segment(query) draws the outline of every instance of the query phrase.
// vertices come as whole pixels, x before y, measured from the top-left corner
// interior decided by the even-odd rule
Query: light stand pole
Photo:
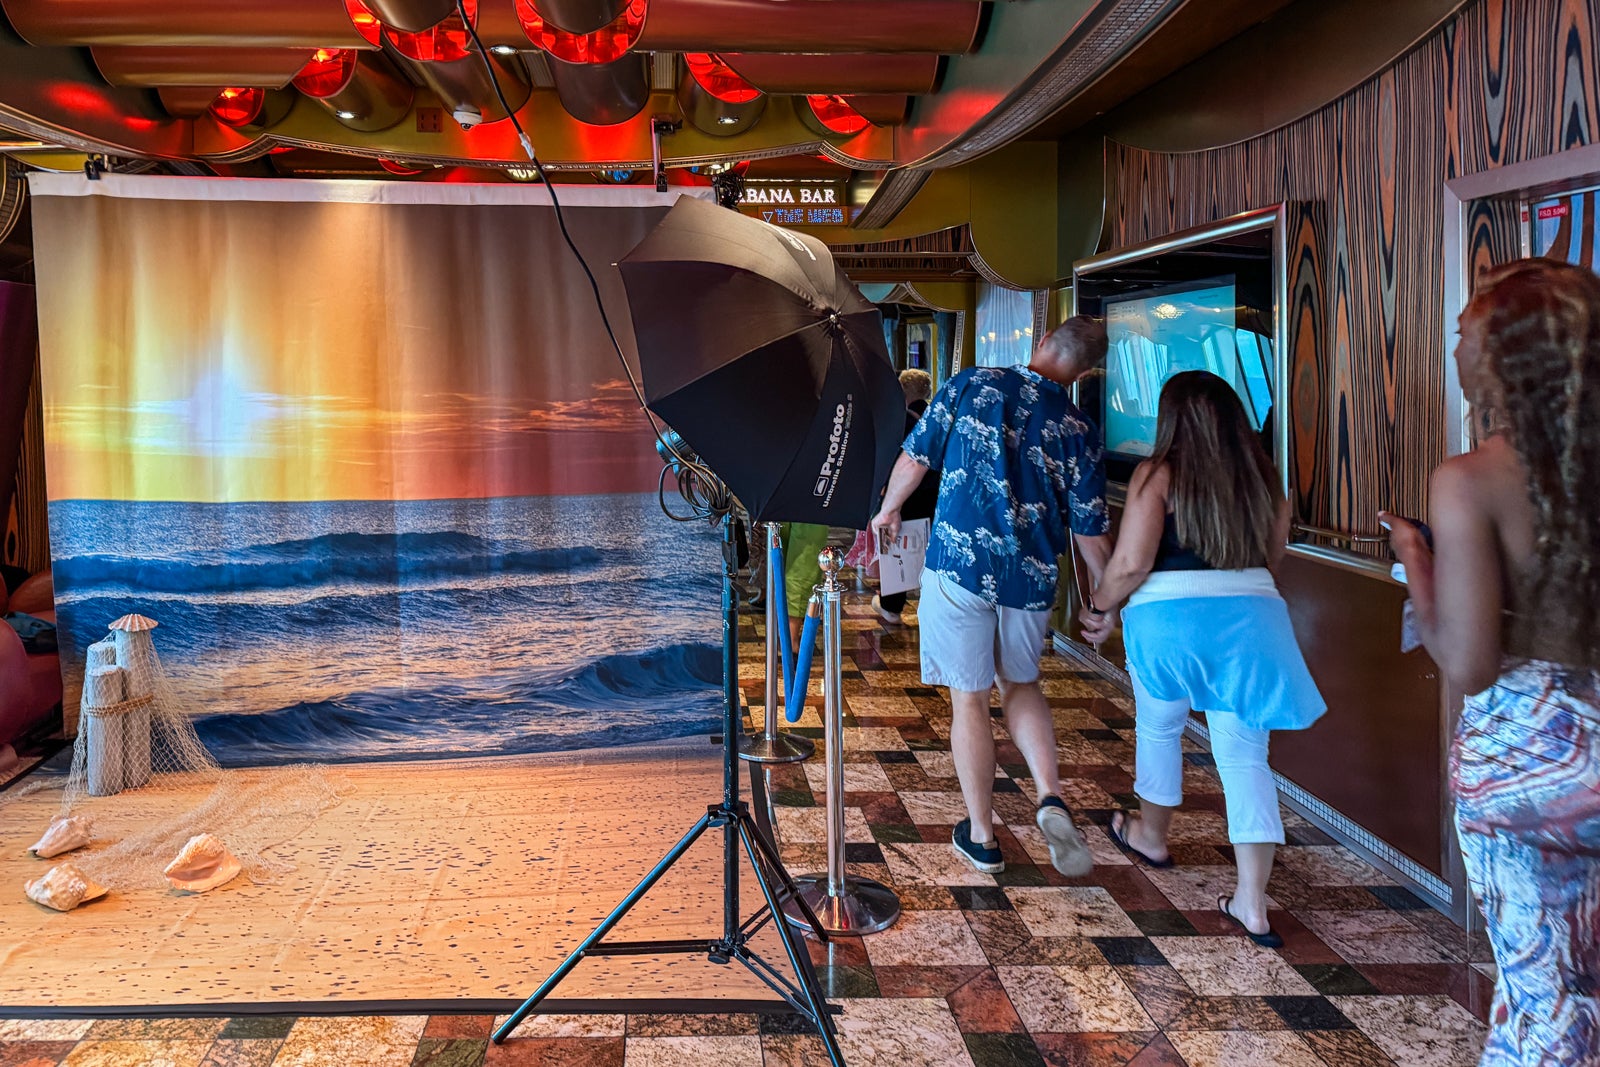
[[[738,614],[735,578],[738,567],[731,512],[722,509],[723,556],[722,613],[724,703],[723,764],[723,794],[617,906],[491,1036],[500,1045],[530,1012],[534,1011],[577,964],[590,957],[689,954],[703,954],[713,964],[740,963],[818,1030],[832,1067],[845,1067],[830,1009],[803,940],[790,924],[806,927],[826,941],[827,929],[798,897],[799,891],[739,794],[738,763],[734,751],[741,721],[737,662]],[[723,830],[723,928],[718,936],[696,939],[606,942],[607,935],[705,832]],[[750,940],[772,922],[795,978],[790,980],[756,952]],[[741,918],[739,857],[741,845],[765,904],[748,918]],[[687,1008],[654,1006],[645,1010],[716,1011],[718,1001],[707,999]],[[628,1001],[618,1000],[617,1010],[626,1010]],[[797,907],[799,919],[788,912]]]
[[[894,891],[878,881],[846,874],[845,847],[841,617],[842,588],[838,579],[845,553],[832,545],[819,554],[818,563],[823,572],[824,702],[827,872],[798,877],[799,899],[783,905],[789,922],[808,927],[818,924],[829,935],[859,936],[882,931],[896,920],[902,907]]]
[[[788,619],[780,617],[777,604],[778,584],[785,580],[783,574],[770,564],[775,548],[782,551],[779,523],[766,523],[768,562],[766,569],[766,671],[764,728],[761,734],[740,735],[738,743],[738,757],[749,762],[773,764],[799,762],[808,758],[816,751],[812,739],[779,730],[777,712],[780,669],[780,635],[777,629],[788,625]]]

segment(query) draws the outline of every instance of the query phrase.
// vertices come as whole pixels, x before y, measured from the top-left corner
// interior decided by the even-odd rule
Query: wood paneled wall
[[[1116,248],[1282,201],[1297,202],[1290,229],[1291,464],[1300,516],[1307,521],[1348,529],[1373,530],[1380,506],[1423,514],[1427,473],[1442,459],[1445,439],[1443,392],[1442,194],[1448,179],[1591,143],[1600,125],[1596,55],[1600,0],[1475,0],[1438,33],[1368,83],[1301,121],[1240,144],[1189,154],[1154,153],[1113,143],[1108,149],[1108,223]],[[1517,218],[1503,205],[1486,205],[1471,218],[1472,262],[1482,265],[1518,255]]]

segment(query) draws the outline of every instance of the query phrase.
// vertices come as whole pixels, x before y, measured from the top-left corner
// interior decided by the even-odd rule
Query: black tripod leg
[[[758,855],[756,841],[764,844],[754,823],[747,816],[739,821],[739,830],[755,874],[756,881],[775,920],[774,925],[806,998],[825,1048],[834,1067],[846,1067],[826,998],[822,991],[807,950],[783,915],[777,897],[769,883],[766,870]]]
[[[796,902],[802,915],[814,936],[822,943],[829,942],[829,936],[823,929],[819,919],[801,894],[797,885],[781,861],[771,843],[760,831],[760,827],[753,817],[746,815],[751,821],[753,832],[749,835],[754,838],[760,853],[777,877],[786,894]]]
[[[597,944],[658,881],[710,826],[712,816],[708,813],[702,816],[687,833],[619,904],[557,968],[493,1035],[494,1044],[501,1044],[527,1016],[584,957],[586,952]]]

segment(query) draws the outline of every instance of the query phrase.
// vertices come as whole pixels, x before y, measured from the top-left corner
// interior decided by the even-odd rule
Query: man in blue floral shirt
[[[993,833],[992,792],[995,758],[989,711],[989,690],[998,681],[1008,731],[1025,758],[1040,795],[1036,820],[1049,845],[1053,866],[1067,877],[1087,874],[1093,861],[1060,796],[1058,757],[1051,713],[1039,683],[1039,663],[1069,528],[1096,581],[1111,553],[1100,432],[1072,403],[1067,388],[1104,359],[1107,345],[1104,327],[1080,315],[1046,336],[1026,367],[968,369],[946,382],[905,442],[872,526],[884,546],[899,533],[901,505],[929,470],[940,472],[940,489],[922,581],[920,607],[922,681],[949,687],[954,712],[951,745],[969,817],[954,828],[955,850],[980,871],[996,873],[1005,867]]]

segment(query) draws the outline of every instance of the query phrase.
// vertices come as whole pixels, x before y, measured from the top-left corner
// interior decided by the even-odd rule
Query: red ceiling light
[[[331,97],[341,90],[349,83],[357,64],[357,52],[351,49],[330,49],[322,48],[316,50],[311,58],[292,81],[293,86],[308,96],[320,99]]]
[[[528,38],[556,58],[573,64],[600,64],[612,62],[627,54],[634,46],[643,30],[648,0],[631,0],[610,24],[589,34],[571,34],[547,23],[539,13],[532,0],[516,0],[516,13]]]
[[[701,89],[714,98],[725,103],[740,104],[749,102],[759,97],[762,93],[742,77],[718,57],[707,53],[684,53],[690,74]]]
[[[259,88],[223,88],[210,106],[210,112],[217,121],[225,125],[236,128],[248,126],[260,116],[265,102],[265,91]]]
[[[370,45],[378,48],[381,44],[382,27],[378,18],[367,8],[361,0],[345,0],[347,13],[356,30]]]
[[[806,100],[814,115],[827,129],[842,135],[853,135],[867,128],[871,123],[858,112],[842,97],[835,95],[808,95]]]
[[[447,17],[434,27],[417,33],[406,33],[385,27],[384,32],[391,44],[403,55],[412,60],[424,62],[452,62],[467,58],[471,53],[471,38],[458,12]],[[463,0],[467,16],[477,26],[477,0]]]

